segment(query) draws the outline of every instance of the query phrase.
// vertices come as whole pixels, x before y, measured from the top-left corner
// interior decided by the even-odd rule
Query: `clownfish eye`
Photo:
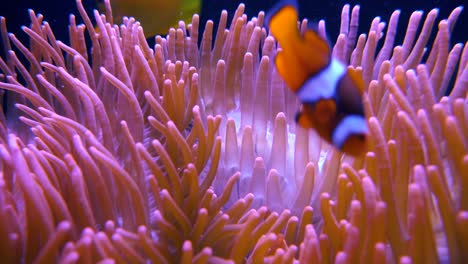
[[[361,141],[365,141],[365,135],[357,135],[358,140]]]

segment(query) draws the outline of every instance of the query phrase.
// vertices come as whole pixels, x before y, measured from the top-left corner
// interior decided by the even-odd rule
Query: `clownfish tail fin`
[[[267,13],[266,17],[265,18],[265,23],[268,27],[269,26],[272,19],[273,18],[286,6],[290,6],[296,10],[298,10],[298,4],[296,0],[281,0],[275,4]]]
[[[274,5],[267,14],[266,19],[266,25],[268,26],[271,33],[280,42],[281,46],[288,42],[291,37],[295,36],[299,37],[300,36],[297,24],[298,20],[298,6],[296,0],[283,0]]]

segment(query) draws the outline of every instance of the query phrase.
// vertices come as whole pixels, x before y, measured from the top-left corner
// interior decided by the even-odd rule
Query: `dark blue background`
[[[383,21],[388,22],[392,12],[397,9],[401,10],[399,22],[399,26],[406,26],[409,17],[414,10],[422,10],[426,13],[434,8],[439,8],[439,19],[447,18],[451,11],[458,6],[465,6],[460,18],[452,35],[452,42],[456,43],[460,42],[465,43],[468,39],[468,0],[401,0],[388,0],[384,1],[374,0],[363,1],[329,0],[298,0],[300,16],[302,18],[307,18],[312,21],[326,20],[328,36],[333,37],[333,42],[339,31],[341,11],[343,6],[348,3],[351,7],[357,4],[361,6],[360,11],[360,33],[363,32],[367,33],[371,22],[376,16],[380,16]],[[256,16],[260,10],[269,10],[278,0],[247,0],[243,1],[235,0],[231,1],[205,0],[202,6],[202,22],[206,24],[207,14],[210,14],[210,18],[216,22],[219,18],[219,14],[222,9],[228,10],[230,15],[235,10],[240,3],[245,3],[247,13],[249,17]],[[404,34],[399,34],[396,39],[400,44]]]
[[[301,18],[306,17],[313,21],[317,21],[323,18],[326,19],[328,34],[334,38],[338,32],[341,9],[344,4],[349,3],[352,5],[361,4],[361,12],[360,23],[362,27],[360,32],[367,32],[371,20],[376,16],[380,16],[384,21],[388,21],[390,15],[396,8],[402,11],[400,17],[400,25],[406,24],[408,18],[412,11],[419,10],[428,11],[436,7],[440,9],[439,18],[446,18],[452,9],[458,6],[463,5],[468,8],[468,0],[435,0],[431,1],[425,0],[394,0],[378,1],[374,0],[362,1],[328,0],[315,1],[299,0],[300,14]],[[35,12],[45,15],[45,19],[50,23],[58,39],[68,42],[67,31],[69,14],[78,14],[74,0],[12,0],[7,3],[3,3],[0,7],[0,16],[6,17],[9,31],[17,34],[21,32],[20,36],[24,35],[20,29],[20,25],[29,25],[29,21],[27,9],[32,8]],[[247,0],[243,1],[237,0],[228,1],[224,0],[204,0],[202,2],[201,19],[203,26],[209,18],[217,22],[221,10],[226,9],[231,16],[241,1],[246,4],[246,12],[249,17],[256,16],[260,10],[267,10],[278,1],[276,0]],[[460,42],[464,43],[468,38],[468,10],[464,10],[458,23],[452,38],[452,42]],[[96,7],[96,0],[82,0],[86,9],[90,12]]]

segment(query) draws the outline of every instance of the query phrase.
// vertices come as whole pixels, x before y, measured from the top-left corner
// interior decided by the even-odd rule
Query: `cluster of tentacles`
[[[363,97],[370,130],[370,148],[365,157],[354,159],[344,156],[325,143],[313,132],[295,126],[292,118],[299,104],[284,84],[273,65],[277,44],[264,27],[264,12],[249,20],[240,4],[227,29],[227,12],[222,12],[216,34],[211,20],[207,24],[198,48],[199,19],[196,14],[189,26],[182,22],[165,37],[158,36],[154,47],[148,47],[141,25],[132,18],[125,18],[122,25],[114,25],[108,1],[106,15],[94,11],[94,24],[78,0],[77,5],[85,25],[77,25],[75,17],[70,17],[69,44],[56,40],[52,30],[42,16],[30,11],[31,26],[22,28],[29,38],[29,47],[7,32],[5,18],[0,19],[0,28],[5,54],[0,59],[0,95],[3,103],[0,118],[0,255],[5,263],[93,263],[97,262],[140,263],[273,263],[434,263],[438,260],[456,263],[468,258],[468,113],[468,49],[461,44],[450,46],[450,34],[462,9],[456,8],[448,18],[440,21],[436,38],[427,49],[438,11],[430,11],[422,24],[423,12],[414,12],[409,20],[404,43],[395,47],[399,10],[393,13],[387,26],[377,18],[373,21],[368,34],[357,35],[359,7],[343,7],[340,33],[333,50],[334,56],[362,72],[367,88]],[[325,37],[325,23],[321,20],[318,31]],[[303,21],[300,26],[303,31],[308,21]]]

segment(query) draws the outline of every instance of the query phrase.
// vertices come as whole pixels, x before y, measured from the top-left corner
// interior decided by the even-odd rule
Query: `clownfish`
[[[287,85],[296,95],[302,104],[296,116],[296,122],[302,127],[315,129],[322,138],[344,153],[354,156],[357,156],[367,151],[367,145],[366,141],[368,130],[362,99],[362,94],[364,90],[364,82],[360,73],[352,68],[349,68],[337,59],[333,58],[331,54],[331,48],[326,39],[322,38],[317,31],[309,28],[302,35],[299,31],[297,5],[295,1],[280,1],[270,12],[267,17],[267,24],[272,35],[278,41],[281,48],[276,55],[275,62],[277,70]]]

